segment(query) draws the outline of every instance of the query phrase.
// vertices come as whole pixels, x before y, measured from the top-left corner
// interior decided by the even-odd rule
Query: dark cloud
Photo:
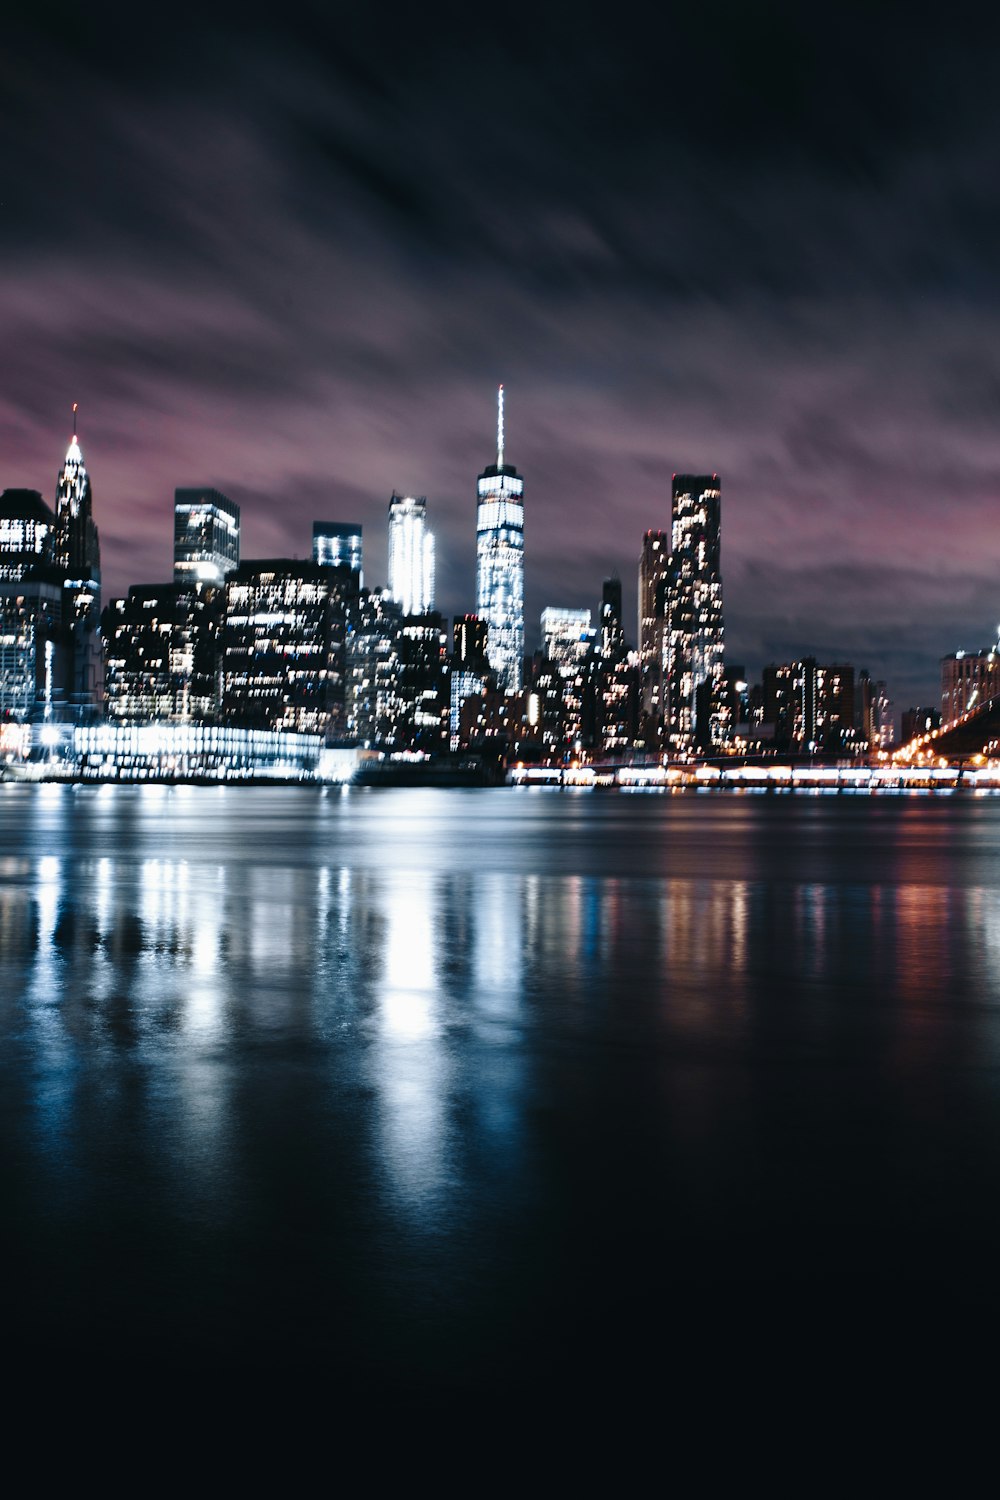
[[[385,10],[297,3],[282,7],[171,7],[151,40],[134,9],[43,4],[15,17],[0,73],[4,158],[0,298],[6,372],[0,391],[0,482],[53,489],[70,401],[78,399],[111,589],[169,574],[173,487],[213,482],[244,505],[245,554],[307,553],[314,517],[362,520],[370,580],[385,574],[385,510],[392,487],[427,494],[438,538],[440,604],[451,612],[473,604],[474,476],[491,457],[495,383],[508,385],[510,455],[526,475],[529,623],[546,603],[595,604],[606,573],[621,574],[631,609],[641,531],[667,522],[671,471],[718,471],[723,477],[727,643],[750,668],[807,651],[850,658],[891,682],[898,702],[935,699],[939,655],[989,637],[1000,614],[994,514],[1000,485],[1000,320],[996,29],[921,9],[712,4],[682,8],[559,6],[482,15],[462,6]]]

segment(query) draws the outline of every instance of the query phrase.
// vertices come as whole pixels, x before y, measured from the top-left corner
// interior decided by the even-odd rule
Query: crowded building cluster
[[[99,545],[90,482],[74,424],[52,509],[35,490],[5,490],[0,498],[0,719],[17,723],[212,726],[318,737],[324,744],[406,755],[477,754],[485,759],[553,762],[735,753],[851,753],[892,740],[892,710],[885,687],[847,664],[820,665],[814,658],[766,667],[758,686],[725,660],[721,559],[721,483],[717,474],[672,476],[669,529],[646,531],[639,560],[637,642],[627,641],[620,578],[604,579],[596,622],[590,609],[550,606],[541,611],[539,649],[526,655],[524,608],[524,480],[505,453],[504,392],[498,394],[496,458],[477,478],[475,611],[447,620],[435,608],[435,550],[426,497],[392,493],[388,508],[388,582],[382,588],[365,585],[362,524],[315,520],[310,558],[241,558],[239,506],[215,488],[179,487],[174,496],[174,577],[164,584],[139,583],[101,609]]]

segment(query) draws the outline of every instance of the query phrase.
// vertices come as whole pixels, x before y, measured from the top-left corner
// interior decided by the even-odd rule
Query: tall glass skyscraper
[[[400,496],[393,492],[389,505],[388,584],[390,597],[401,606],[404,615],[424,614],[434,609],[434,539],[426,524],[426,497]]]
[[[501,691],[508,693],[521,691],[524,649],[524,525],[523,480],[514,467],[504,462],[504,396],[501,384],[498,394],[497,460],[479,475],[477,487],[477,615],[488,623],[487,654]]]

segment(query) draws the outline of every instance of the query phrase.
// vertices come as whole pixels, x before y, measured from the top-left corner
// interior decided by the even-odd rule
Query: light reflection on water
[[[29,1240],[103,1223],[120,1238],[142,1231],[183,1257],[218,1241],[220,1286],[239,1257],[261,1277],[260,1245],[280,1268],[294,1245],[314,1300],[321,1297],[310,1257],[360,1267],[341,1295],[425,1309],[428,1325],[454,1303],[469,1318],[481,1285],[503,1286],[505,1277],[555,1277],[545,1250],[576,1231],[588,1201],[655,1230],[669,1208],[671,1253],[702,1257],[714,1234],[761,1247],[760,1204],[788,1200],[820,1240],[833,1232],[788,1157],[808,1139],[811,1169],[840,1184],[850,1158],[848,1216],[882,1217],[890,1241],[917,1211],[936,1220],[927,1131],[951,1163],[961,1129],[962,1172],[993,1171],[999,1106],[991,1080],[1000,1053],[1000,804],[723,800],[563,798],[522,793],[72,790],[0,787],[0,1085],[7,1193]],[[901,1184],[897,1224],[885,1207],[884,1171]]]

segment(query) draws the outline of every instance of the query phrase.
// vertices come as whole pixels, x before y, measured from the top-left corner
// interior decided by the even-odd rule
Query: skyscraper
[[[62,698],[69,674],[64,617],[63,573],[52,564],[55,517],[38,492],[20,489],[7,489],[0,496],[0,719],[10,717],[19,720],[51,712],[54,697]]]
[[[345,730],[346,688],[345,680],[347,612],[358,595],[355,576],[349,568],[326,569],[310,561],[268,559],[243,562],[226,582],[223,639],[223,679],[224,709],[227,720],[246,727],[314,733],[340,738]]]
[[[103,699],[103,652],[100,634],[101,586],[99,534],[93,518],[91,485],[77,437],[77,406],[73,403],[73,432],[57,482],[54,550],[55,562],[64,574],[63,620],[68,632],[71,652],[67,685],[69,703],[75,715],[88,717],[100,712]]]
[[[591,624],[591,609],[585,608],[549,607],[543,609],[540,622],[544,654],[554,662],[563,674],[575,672],[581,660],[586,658],[592,650],[594,634]]]
[[[664,662],[668,569],[670,553],[669,535],[659,530],[648,530],[644,535],[639,567],[638,620],[641,685],[641,734],[646,744],[655,744],[658,740],[664,709]]]
[[[240,507],[214,488],[180,488],[175,491],[174,582],[195,587],[206,584],[218,586],[240,565]]]
[[[224,590],[205,587],[200,589],[169,583],[132,586],[127,597],[112,599],[102,617],[106,667],[105,703],[108,719],[133,723],[151,722],[212,723],[218,718],[220,706],[220,659]]]
[[[322,566],[330,567],[347,566],[357,575],[358,587],[363,587],[363,550],[362,527],[361,523],[343,523],[315,521],[313,525],[313,561]]]
[[[77,403],[73,403],[73,432],[63,466],[58,476],[56,499],[55,562],[65,570],[69,586],[90,585],[95,599],[96,614],[100,613],[100,555],[98,530],[93,520],[91,485],[77,437]]]
[[[401,732],[400,661],[403,623],[400,605],[384,590],[362,589],[358,598],[350,604],[348,611],[346,651],[347,682],[346,686],[347,732],[349,737],[364,748],[397,749]]]
[[[622,582],[616,575],[603,581],[600,620],[600,655],[605,660],[615,659],[626,649],[623,625],[622,596]]]
[[[477,614],[488,626],[487,653],[501,691],[509,693],[521,691],[524,648],[524,528],[523,479],[513,466],[504,463],[504,397],[502,384],[498,393],[497,463],[487,466],[477,481]]]
[[[602,751],[617,753],[625,751],[634,743],[638,730],[640,676],[638,654],[629,651],[624,633],[622,611],[622,585],[618,576],[604,580],[602,592],[600,646],[596,692],[595,742]]]
[[[464,705],[469,698],[483,699],[491,675],[486,651],[487,639],[487,626],[476,615],[455,616],[453,624],[453,650],[450,665],[450,748],[454,751],[459,749],[462,742],[462,721]]]
[[[423,614],[434,609],[434,539],[426,524],[426,497],[398,496],[394,490],[389,503],[388,584],[390,597],[400,605],[404,615]]]
[[[38,491],[22,489],[5,489],[0,496],[0,581],[21,581],[37,568],[52,564],[54,553],[54,515]]]
[[[595,632],[591,626],[591,609],[546,607],[541,614],[541,633],[545,657],[554,665],[561,681],[562,711],[562,728],[560,749],[568,753],[577,753],[593,739],[593,692]]]
[[[717,698],[722,679],[724,639],[720,563],[721,531],[721,493],[719,476],[673,475],[671,533],[666,609],[667,620],[664,653],[664,728],[672,747],[682,749],[718,741]]]

